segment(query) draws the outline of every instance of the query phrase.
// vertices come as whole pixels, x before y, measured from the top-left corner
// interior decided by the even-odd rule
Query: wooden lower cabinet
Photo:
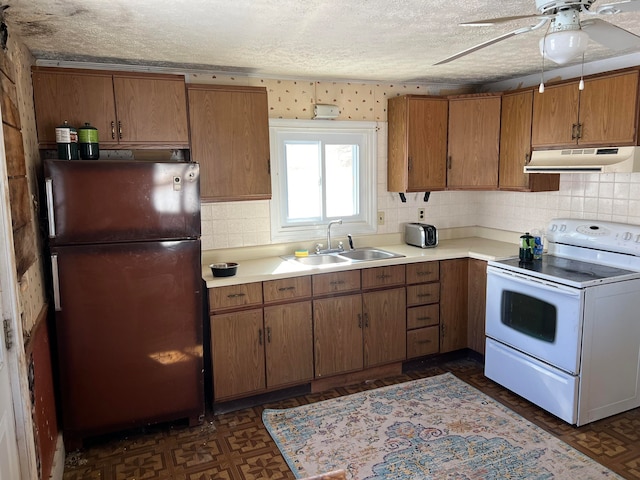
[[[468,334],[467,343],[469,348],[484,355],[485,351],[485,321],[486,299],[486,287],[487,281],[486,274],[487,262],[482,260],[474,259],[469,259],[468,262]]]
[[[468,297],[468,258],[463,258],[440,261],[440,353],[445,353],[467,347]]]
[[[308,382],[313,379],[313,353],[312,308],[310,300],[274,306],[265,306],[264,310],[266,375],[267,389]]]
[[[214,400],[218,400],[248,395],[265,390],[265,370],[263,316],[262,308],[244,311],[211,316],[211,345],[212,355]]]
[[[407,358],[411,359],[428,355],[437,354],[439,351],[439,328],[437,325],[429,327],[407,331]]]
[[[362,342],[362,332],[363,322],[361,293],[344,296],[313,300],[314,337],[315,353],[315,377],[321,377],[361,370],[364,365]]]
[[[405,339],[406,329],[406,298],[405,287],[400,288],[364,293],[362,297],[364,316],[363,334],[364,340],[364,367],[369,367],[406,360],[406,343]]]
[[[213,374],[214,400],[230,399],[258,393],[268,390],[308,382],[313,378],[313,355],[311,301],[300,302],[273,306],[257,309],[211,316],[211,335]]]
[[[406,329],[405,296],[405,288],[400,288],[370,292],[360,294],[314,300],[315,375],[317,378],[351,372],[371,367],[406,360],[406,350],[405,333]]]

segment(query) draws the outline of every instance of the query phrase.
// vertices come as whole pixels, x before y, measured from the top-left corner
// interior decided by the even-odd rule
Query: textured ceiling
[[[38,59],[127,64],[234,73],[267,77],[433,83],[484,84],[539,72],[541,65],[538,43],[545,29],[516,36],[447,64],[436,66],[432,65],[450,55],[497,36],[534,23],[530,20],[519,20],[490,27],[461,27],[457,23],[479,19],[537,13],[534,0],[493,1],[473,0],[152,0],[5,0],[1,3],[10,7],[3,13],[11,35],[16,33]],[[610,16],[606,20],[640,35],[640,11]],[[585,62],[614,57],[631,51],[613,52],[590,40]],[[595,5],[610,3],[598,0]]]

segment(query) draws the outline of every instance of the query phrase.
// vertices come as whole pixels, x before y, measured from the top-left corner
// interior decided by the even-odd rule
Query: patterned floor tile
[[[541,427],[628,479],[640,480],[640,408],[577,428],[569,425],[484,377],[482,364],[474,359],[463,358],[437,363],[433,361],[417,366],[401,375],[317,393],[310,394],[218,415],[209,412],[201,425],[190,427],[182,425],[150,427],[135,433],[130,432],[93,441],[82,450],[68,453],[63,480],[243,480],[256,479],[291,480],[295,478],[262,423],[261,415],[264,408],[286,408],[315,402],[365,390],[440,374],[449,371]]]

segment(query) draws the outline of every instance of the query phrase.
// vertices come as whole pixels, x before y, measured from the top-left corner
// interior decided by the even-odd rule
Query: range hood
[[[553,150],[538,150],[532,152],[531,160],[524,168],[524,173],[569,173],[573,172],[596,173],[623,173],[640,172],[640,146],[624,146],[619,147],[585,148]]]

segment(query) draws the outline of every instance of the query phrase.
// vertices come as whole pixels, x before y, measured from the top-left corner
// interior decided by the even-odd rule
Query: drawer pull
[[[295,287],[293,286],[289,286],[287,287],[282,287],[278,288],[278,291],[282,292],[287,291],[295,290]]]
[[[336,281],[332,281],[331,280],[330,285],[341,285],[347,283],[343,280],[338,280]]]
[[[376,277],[378,279],[379,279],[383,280],[387,278],[389,278],[392,276],[389,274],[381,274]]]
[[[416,320],[419,321],[427,321],[431,320],[431,317],[430,316],[427,316],[423,317],[417,317]]]
[[[430,275],[433,273],[430,271],[421,271],[417,272],[418,277],[419,276],[423,276]]]
[[[433,343],[429,340],[419,340],[421,341],[417,341],[414,343],[419,344],[426,344]]]
[[[247,296],[246,295],[245,293],[233,293],[235,294],[230,294],[226,296],[229,298],[235,298]]]
[[[424,293],[420,294],[417,294],[417,297],[421,298],[424,297],[429,297],[432,295],[429,293]]]
[[[362,328],[362,314],[358,314],[358,326],[361,330]]]
[[[267,327],[267,343],[271,343],[271,327]]]

